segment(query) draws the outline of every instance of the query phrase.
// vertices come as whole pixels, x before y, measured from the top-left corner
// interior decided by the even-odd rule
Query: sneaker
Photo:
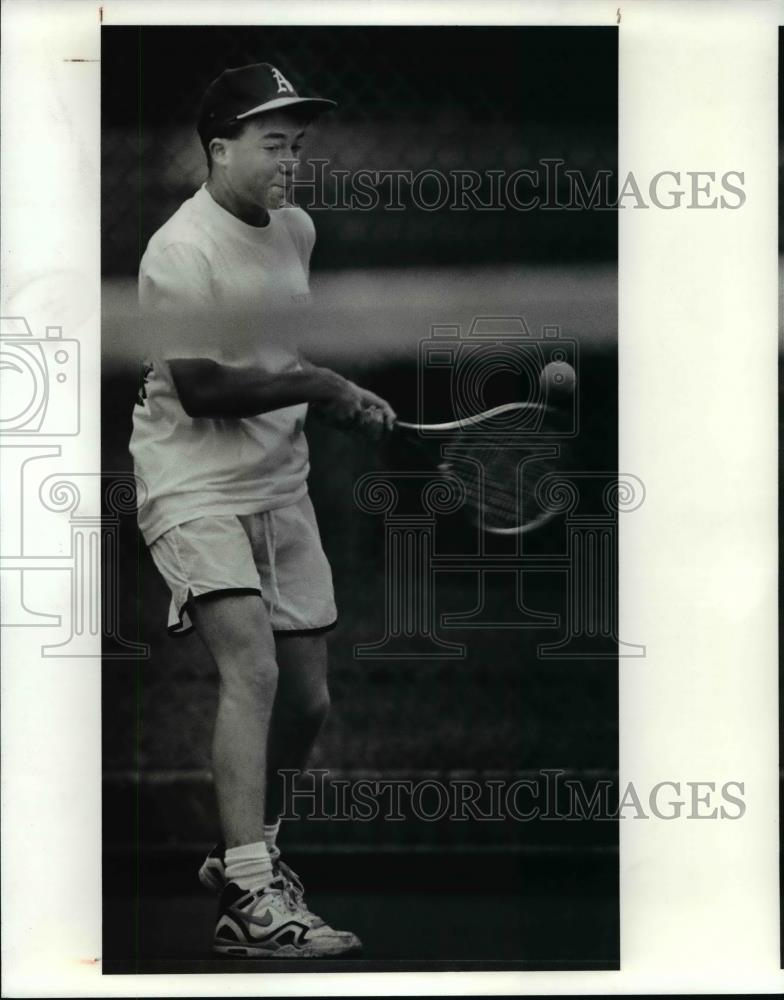
[[[206,889],[220,893],[226,884],[225,871],[225,847],[222,843],[215,845],[204,860],[198,873],[198,877],[201,883]]]
[[[277,878],[265,888],[255,891],[246,891],[232,882],[227,883],[222,890],[214,941],[214,950],[220,954],[243,957],[291,958],[311,958],[334,957],[360,951],[360,940],[352,932],[334,930],[305,907],[282,878]]]
[[[206,889],[216,892],[221,892],[226,885],[225,866],[225,846],[220,843],[215,845],[206,857],[199,870],[198,876],[201,883]],[[283,879],[302,903],[304,895],[304,887],[298,875],[286,864],[280,860],[280,849],[274,846],[270,852],[274,875]]]

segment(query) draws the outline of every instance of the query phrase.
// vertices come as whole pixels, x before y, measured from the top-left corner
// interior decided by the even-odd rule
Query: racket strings
[[[519,447],[511,447],[505,442],[472,442],[449,448],[448,470],[461,482],[468,505],[482,516],[487,527],[511,527],[531,522],[551,513],[541,502],[537,494],[537,487],[542,478],[560,468],[555,457],[543,457]]]
[[[504,405],[466,420],[427,425],[399,424],[402,429],[419,432],[457,433],[441,453],[443,461],[438,469],[454,478],[461,484],[466,506],[476,522],[485,530],[502,534],[521,533],[548,521],[557,511],[555,502],[549,506],[539,483],[547,476],[563,470],[568,461],[563,440],[555,441],[568,431],[568,424],[558,412],[538,404],[518,403]],[[510,415],[514,412],[514,427],[509,426]],[[548,454],[542,451],[542,446],[551,448]]]

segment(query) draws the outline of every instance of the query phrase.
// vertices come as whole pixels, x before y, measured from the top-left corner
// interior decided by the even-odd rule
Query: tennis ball
[[[540,387],[545,397],[550,399],[569,396],[574,393],[576,385],[576,374],[574,368],[566,362],[554,361],[547,364],[542,370],[540,377]]]

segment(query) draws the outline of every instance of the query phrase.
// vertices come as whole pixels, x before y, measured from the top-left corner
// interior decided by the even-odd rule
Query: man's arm
[[[398,416],[386,400],[369,390],[350,382],[349,384],[360,394],[362,408],[359,418],[359,425],[374,437],[378,436],[383,430],[391,430]],[[300,354],[299,358],[303,371],[327,371],[334,375],[329,369],[319,369]],[[323,404],[319,412],[330,420],[330,403]]]
[[[191,418],[239,419],[302,403],[314,403],[330,421],[342,426],[357,424],[361,426],[381,424],[390,427],[396,416],[385,401],[330,370],[308,364],[300,372],[270,373],[260,368],[227,366],[208,359],[180,359],[169,360],[175,387],[184,410]]]

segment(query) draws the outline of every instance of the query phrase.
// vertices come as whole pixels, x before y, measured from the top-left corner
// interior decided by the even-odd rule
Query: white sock
[[[273,825],[264,825],[263,829],[265,842],[269,853],[273,860],[280,854],[276,843],[280,828],[280,818]]]
[[[263,841],[226,849],[225,856],[225,869],[227,881],[233,882],[243,889],[250,891],[255,891],[264,887],[270,883],[273,877],[271,860],[266,843]]]

